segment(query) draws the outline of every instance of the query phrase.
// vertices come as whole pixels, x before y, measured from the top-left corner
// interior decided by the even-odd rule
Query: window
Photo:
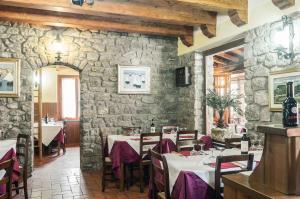
[[[59,85],[58,83],[59,89],[60,94],[59,92],[60,101],[59,99],[60,105],[60,115],[61,119],[77,119],[79,118],[78,101],[78,77],[76,76],[59,76]]]

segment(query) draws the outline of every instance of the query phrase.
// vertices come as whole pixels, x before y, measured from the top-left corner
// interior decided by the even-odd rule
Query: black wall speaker
[[[184,67],[180,68],[177,68],[175,72],[176,78],[176,86],[179,87],[183,87],[191,85],[191,68],[189,67]]]

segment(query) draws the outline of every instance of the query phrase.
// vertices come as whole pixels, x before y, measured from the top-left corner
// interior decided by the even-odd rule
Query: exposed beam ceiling
[[[0,7],[1,11],[0,18],[5,20],[26,22],[47,25],[97,29],[106,30],[113,30],[123,32],[134,32],[155,35],[162,35],[166,36],[179,37],[185,45],[190,46],[193,44],[193,28],[199,26],[203,33],[209,38],[216,36],[216,17],[218,12],[224,13],[228,13],[233,23],[239,26],[247,23],[247,0],[153,0],[95,0],[95,3],[91,6],[85,4],[82,6],[73,5],[70,0],[0,0]]]
[[[22,22],[27,22],[40,25],[46,25],[62,27],[84,28],[88,28],[106,30],[125,32],[137,32],[146,34],[150,34],[166,36],[173,36],[175,37],[180,35],[183,37],[187,37],[193,34],[193,30],[191,27],[179,26],[160,26],[153,24],[123,23],[121,22],[104,20],[98,17],[90,18],[84,18],[79,15],[68,16],[56,15],[58,14],[53,12],[41,14],[26,12],[22,12],[6,7],[4,9],[0,6],[0,19],[7,20]]]

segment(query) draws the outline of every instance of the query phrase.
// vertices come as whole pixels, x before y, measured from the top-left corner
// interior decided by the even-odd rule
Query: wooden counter
[[[287,194],[300,195],[300,128],[285,128],[281,125],[270,125],[266,126],[258,126],[257,131],[265,134],[264,148],[261,160],[259,164],[249,178],[250,182],[262,184],[282,193]]]
[[[266,186],[258,183],[250,183],[249,181],[249,177],[245,175],[241,174],[230,174],[232,175],[227,175],[223,177],[224,189],[224,199],[300,199],[300,196],[288,195],[284,194]]]

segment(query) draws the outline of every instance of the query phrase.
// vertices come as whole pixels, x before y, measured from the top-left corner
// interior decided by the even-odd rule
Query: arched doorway
[[[33,106],[34,113],[33,122],[34,129],[33,133],[34,141],[34,146],[35,152],[39,155],[34,158],[44,159],[42,158],[56,156],[56,154],[63,154],[52,150],[54,147],[58,150],[57,143],[57,138],[62,129],[65,129],[66,135],[66,146],[75,148],[79,158],[80,132],[80,115],[81,111],[80,100],[80,70],[73,65],[58,63],[51,64],[39,68],[34,71],[33,100],[34,108]],[[79,168],[79,160],[77,164]]]

